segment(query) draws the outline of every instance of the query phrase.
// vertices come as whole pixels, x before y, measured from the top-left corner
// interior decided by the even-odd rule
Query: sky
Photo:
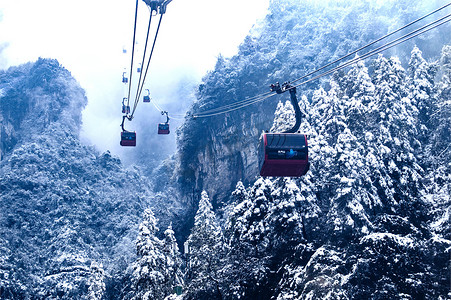
[[[76,1],[60,0],[0,0],[0,69],[30,61],[35,61],[38,57],[55,58],[68,69],[86,91],[88,99],[88,104],[83,113],[82,141],[88,144],[93,144],[101,151],[109,150],[121,156],[127,151],[118,147],[121,118],[121,102],[127,90],[121,81],[123,72],[129,70],[130,64],[135,6],[136,2],[132,0],[80,0]],[[193,99],[177,99],[175,90],[180,84],[191,85],[200,81],[207,71],[212,69],[219,54],[229,57],[237,53],[238,47],[257,21],[266,15],[270,0],[173,0],[168,6],[162,22],[145,87],[151,90],[152,99],[162,108],[178,106],[176,113],[183,113]],[[149,13],[144,1],[139,0],[137,35],[136,47],[141,61]],[[137,112],[138,117],[151,108],[140,103]],[[156,28],[157,18],[153,18],[152,29]],[[173,134],[170,141],[175,145],[175,138]],[[176,127],[181,121],[174,120]],[[127,49],[127,54],[123,53],[123,48]]]

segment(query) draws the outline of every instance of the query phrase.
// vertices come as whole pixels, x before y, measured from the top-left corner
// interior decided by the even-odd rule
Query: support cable
[[[451,5],[451,3],[449,3],[445,5],[422,17],[417,19],[402,27],[392,32],[387,34],[382,37],[377,39],[362,47],[349,53],[348,54],[317,69],[297,79],[292,81],[292,83],[294,83],[303,79],[328,67],[334,64],[359,52],[360,51],[365,49],[384,39],[385,39],[418,22],[438,12]]]
[[[143,82],[138,91],[137,92],[137,96],[135,100],[134,106],[131,114],[131,118],[133,118],[134,113],[136,110],[137,106],[139,102],[139,99],[141,95],[144,84],[148,71],[150,63],[155,46],[159,31],[162,19],[162,18],[164,14],[160,14],[160,17],[158,25],[155,36],[150,54],[143,80]]]
[[[149,21],[148,25],[146,38],[144,50],[141,66],[143,66],[145,61],[146,54],[148,42],[150,31],[151,24],[152,18],[152,10],[150,13]],[[137,91],[139,90],[141,85],[142,72],[140,72],[140,76],[139,77]],[[137,99],[139,102],[139,99],[136,94],[135,103],[136,103]],[[144,81],[142,84],[143,85],[144,85]]]
[[[349,61],[316,76],[291,87],[294,88],[335,72],[367,58],[405,42],[419,35],[427,32],[451,21],[451,19],[446,20],[451,14],[449,14],[436,21],[432,22],[401,37],[363,55],[364,56],[357,57]],[[210,110],[205,111],[198,114],[193,115],[194,118],[210,117],[222,114],[243,108],[250,105],[257,103],[276,95],[275,93],[267,96],[267,93],[254,97],[255,100],[249,101],[249,99],[230,104],[225,106]],[[316,73],[314,71],[310,74]],[[224,108],[228,108],[225,111]]]
[[[129,87],[128,91],[127,104],[129,107],[131,89],[132,81],[133,68],[134,56],[135,50],[134,52],[135,47],[136,31],[137,25],[138,7],[138,1],[140,0],[136,0],[135,16],[134,23],[134,32],[133,37],[132,54],[131,63],[130,74]]]
[[[433,29],[450,21],[450,19],[446,20],[451,14],[448,14],[440,19],[423,26],[403,36],[377,48],[359,57],[353,59],[316,76],[310,79],[293,86],[292,88],[302,85],[342,69],[352,64],[384,51],[409,40],[417,36]],[[193,116],[194,118],[209,117],[218,115],[237,110],[261,101],[276,95],[277,94],[272,94],[267,97],[268,93],[265,93],[252,98],[240,101],[209,110],[204,111]],[[332,64],[331,63],[310,73],[309,74],[295,80],[297,81],[317,72]],[[353,51],[345,57],[356,53],[358,51]],[[333,62],[334,64],[346,57],[340,59]],[[430,28],[425,29],[435,24],[438,24]],[[442,9],[447,6],[451,5],[451,3],[441,8]],[[418,20],[426,18],[426,16],[418,19]],[[431,15],[433,13],[427,14],[427,16]],[[415,21],[410,23],[411,26]],[[407,28],[406,24],[403,28]]]

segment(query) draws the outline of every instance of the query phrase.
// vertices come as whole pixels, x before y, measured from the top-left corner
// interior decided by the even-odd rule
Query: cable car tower
[[[279,83],[271,84],[271,92],[275,92],[279,95],[289,90],[292,105],[295,111],[296,121],[292,128],[280,133],[263,133],[260,140],[259,157],[259,161],[260,175],[266,177],[266,176],[283,177],[299,177],[305,175],[309,169],[307,136],[298,132],[302,119],[302,115],[296,95],[296,87],[291,86],[289,82],[285,82],[281,87]]]
[[[136,0],[136,6],[134,22],[134,29],[130,71],[129,78],[126,77],[126,71],[122,75],[122,82],[128,85],[128,96],[123,98],[122,105],[122,111],[124,114],[122,119],[121,128],[122,129],[120,146],[136,146],[136,132],[128,131],[125,129],[124,124],[126,120],[131,121],[137,108],[142,91],[148,71],[153,52],[163,16],[166,12],[167,6],[173,0],[143,0],[148,7],[150,12],[149,20],[146,39],[142,61],[138,66],[137,71],[139,78],[134,103],[132,102],[133,106],[130,105],[130,98],[132,83],[133,83],[132,78],[134,67],[133,68],[134,61],[136,38],[137,21],[139,0]],[[149,56],[146,57],[146,53],[149,39],[152,17],[158,15],[160,16],[158,24]],[[143,102],[150,102],[149,94],[143,97]],[[146,68],[144,68],[146,59],[147,57],[147,63]],[[167,130],[169,134],[169,128]]]

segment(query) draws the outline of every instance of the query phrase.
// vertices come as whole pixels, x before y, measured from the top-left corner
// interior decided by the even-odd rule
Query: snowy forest
[[[331,2],[272,0],[266,17],[254,26],[233,57],[219,56],[215,67],[204,76],[182,126],[177,129],[177,150],[152,171],[143,164],[126,165],[108,151],[103,153],[80,141],[83,109],[89,100],[76,78],[55,59],[46,58],[0,71],[0,299],[403,299],[451,299],[450,253],[451,249],[450,211],[451,201],[451,25],[447,23],[418,37],[298,88],[299,103],[304,116],[300,131],[308,135],[310,170],[301,178],[258,177],[257,148],[262,131],[279,132],[294,124],[294,110],[286,93],[236,111],[207,118],[191,118],[194,114],[269,91],[270,84],[298,78],[446,4],[441,1],[343,1]],[[441,16],[451,13],[449,7]]]

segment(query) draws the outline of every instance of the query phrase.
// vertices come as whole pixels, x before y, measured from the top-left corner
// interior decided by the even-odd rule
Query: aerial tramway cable
[[[134,21],[134,30],[133,37],[132,54],[131,61],[130,74],[129,85],[127,101],[128,104],[127,105],[129,106],[131,90],[132,80],[133,68],[135,48],[136,32],[137,25],[138,9],[138,1],[140,0],[136,0],[135,16]]]
[[[141,67],[144,65],[146,54],[148,42],[148,40],[150,32],[152,17],[152,10],[150,14],[149,21],[147,31],[145,44],[144,48],[143,59],[142,57]],[[138,82],[138,86],[137,89],[139,90],[141,83],[142,73],[143,72],[139,72],[140,74]],[[135,99],[135,103],[134,108],[136,104],[136,97]],[[133,117],[133,114],[130,116]],[[142,83],[143,85],[144,83],[144,82]]]
[[[154,39],[152,47],[148,61],[144,75],[143,82],[139,88],[138,88],[137,92],[133,109],[131,114],[131,118],[133,118],[134,113],[136,110],[137,106],[139,102],[139,99],[141,95],[144,84],[149,68],[150,63],[155,46],[159,31],[162,19],[162,18],[164,14],[160,14],[160,17],[158,25]]]
[[[417,19],[402,27],[379,38],[360,48],[349,53],[344,56],[321,67],[301,77],[290,82],[294,83],[303,79],[328,67],[334,64],[359,52],[360,51],[365,49],[375,44],[376,43],[385,39],[418,22],[438,12],[451,5],[451,3],[449,3],[445,5],[422,17]]]
[[[429,24],[406,35],[382,46],[368,53],[367,53],[360,57],[354,59],[336,67],[333,69],[318,75],[312,78],[293,86],[293,87],[297,87],[304,84],[308,83],[317,79],[324,76],[329,75],[334,72],[340,70],[353,64],[359,61],[363,60],[380,53],[391,48],[407,41],[419,35],[427,32],[433,29],[446,23],[451,21],[451,19],[449,19],[441,22],[430,28],[426,29],[424,28],[430,26]],[[440,20],[442,20],[451,16],[450,14]],[[432,23],[440,22],[436,21]],[[422,29],[424,31],[418,31]],[[416,33],[413,35],[411,34]]]
[[[162,18],[166,11],[167,5],[173,0],[157,1],[151,1],[143,0],[149,6],[150,10],[150,14],[143,56],[141,66],[144,64],[146,57],[148,43],[148,39],[150,34],[150,30],[152,17],[154,10],[157,15],[159,10],[160,17],[153,42],[152,48],[149,56],[144,76],[142,76],[142,72],[140,72],[140,76],[138,81],[138,85],[136,90],[135,99],[132,110],[129,114],[126,114],[121,126],[123,127],[125,119],[132,120],[137,107],[139,102],[140,97],[142,92],[149,68],[150,63],[155,46],[157,38],[161,24]],[[135,50],[136,32],[137,25],[138,5],[138,0],[136,2],[133,39],[132,55],[131,60],[130,75],[130,79],[128,83],[128,94],[127,101],[128,107],[130,104],[130,99],[132,83],[132,79],[134,59]]]
[[[350,65],[398,45],[419,35],[429,31],[450,21],[451,13],[443,17],[392,41],[385,44],[371,51],[342,64],[305,81],[291,87],[294,88],[335,72],[349,66]],[[201,118],[214,116],[237,110],[262,101],[275,95],[271,92],[258,95],[251,98],[239,101],[212,109],[201,112],[193,115],[193,118]],[[406,25],[401,28],[386,35],[352,52],[332,62],[297,79],[292,82],[296,82],[309,76],[358,52],[402,30],[451,5],[450,3]]]

